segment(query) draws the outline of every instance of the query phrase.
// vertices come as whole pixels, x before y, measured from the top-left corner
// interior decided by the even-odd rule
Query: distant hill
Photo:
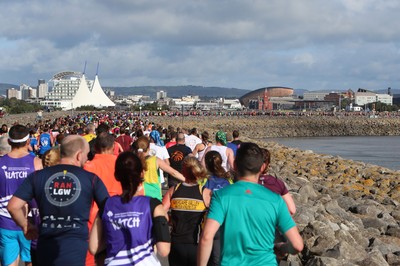
[[[211,87],[195,86],[189,85],[187,86],[148,86],[126,87],[109,87],[103,86],[104,90],[110,89],[115,91],[115,95],[144,95],[152,97],[150,98],[155,98],[158,91],[163,91],[167,92],[167,96],[172,98],[185,96],[190,95],[195,96],[197,95],[202,98],[206,97],[215,98],[219,97],[232,98],[238,98],[250,91],[246,90],[233,88]]]

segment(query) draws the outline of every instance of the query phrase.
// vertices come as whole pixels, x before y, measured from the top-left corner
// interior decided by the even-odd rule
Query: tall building
[[[25,84],[21,84],[23,85],[20,85],[21,99],[24,100],[35,98],[36,98],[37,92],[37,90]]]
[[[8,99],[15,98],[21,100],[21,92],[18,90],[14,88],[10,88],[9,90],[8,88],[6,94]]]
[[[39,81],[38,79],[37,96],[37,98],[45,98],[46,94],[47,96],[48,90],[48,86],[44,79],[40,79]]]
[[[158,91],[156,94],[156,99],[158,100],[167,98],[167,92],[163,91]]]

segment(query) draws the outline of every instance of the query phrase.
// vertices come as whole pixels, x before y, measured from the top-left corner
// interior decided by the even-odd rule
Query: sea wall
[[[212,135],[220,129],[231,132],[235,129],[240,130],[242,140],[255,142],[272,152],[271,173],[285,181],[296,203],[297,211],[294,217],[305,243],[304,251],[299,255],[287,257],[280,265],[366,265],[371,266],[400,265],[400,188],[399,183],[400,171],[394,171],[381,167],[345,159],[335,156],[320,155],[309,151],[288,148],[273,142],[259,141],[268,137],[376,135],[400,135],[400,118],[330,117],[319,116],[315,117],[250,117],[177,117],[152,117],[144,118],[166,126],[170,125],[187,128],[197,127],[199,131],[208,130]],[[34,115],[21,115],[10,120],[24,122],[34,119]],[[60,114],[44,114],[49,119]]]

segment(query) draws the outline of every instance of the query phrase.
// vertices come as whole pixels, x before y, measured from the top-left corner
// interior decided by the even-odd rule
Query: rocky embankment
[[[197,127],[199,131],[206,130],[212,135],[220,129],[230,132],[235,129],[239,129],[243,140],[255,141],[261,146],[268,148],[272,153],[271,173],[285,181],[297,205],[297,211],[294,218],[305,241],[305,247],[302,254],[288,257],[281,265],[366,265],[371,266],[400,265],[400,188],[399,184],[400,172],[376,166],[332,156],[315,154],[311,151],[304,151],[288,148],[272,142],[262,142],[258,140],[270,137],[371,135],[400,135],[400,118],[396,118],[334,117],[186,117],[182,118],[150,117],[148,119],[164,126],[170,125],[188,128]],[[35,117],[26,115],[17,120],[27,122]],[[61,115],[53,113],[44,116],[54,116]],[[16,118],[9,120],[15,122]]]

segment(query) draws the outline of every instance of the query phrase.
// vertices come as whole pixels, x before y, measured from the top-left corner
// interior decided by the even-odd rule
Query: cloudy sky
[[[71,0],[61,1],[39,0],[0,1],[0,83],[37,85],[37,79],[50,79],[55,73],[66,70],[82,71],[87,60],[86,75],[93,80],[99,62],[99,78],[103,86],[186,85],[217,86],[252,90],[269,86],[285,86],[297,89],[318,90],[356,89],[360,87],[374,90],[400,87],[400,0],[375,1],[369,0],[228,0],[179,1],[175,0]]]

